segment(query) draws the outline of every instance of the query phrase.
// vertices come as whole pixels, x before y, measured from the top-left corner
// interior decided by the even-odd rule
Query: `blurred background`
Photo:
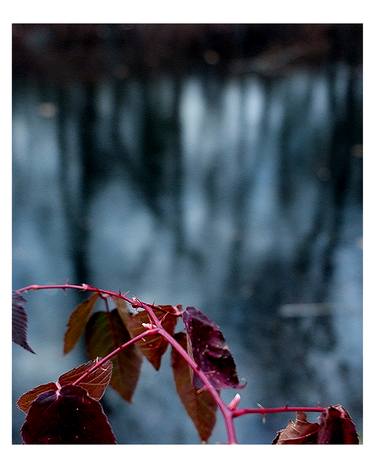
[[[242,406],[317,405],[344,404],[361,432],[362,416],[362,25],[172,24],[14,24],[13,29],[13,285],[15,289],[33,283],[89,283],[100,287],[127,292],[149,302],[195,305],[220,325],[236,360],[239,375],[248,382],[242,393]],[[13,346],[13,443],[20,443],[19,429],[25,416],[14,404],[20,394],[37,385],[56,379],[59,374],[87,360],[83,344],[63,358],[62,341],[69,312],[85,297],[80,293],[55,291],[28,293],[29,341],[37,356]],[[170,357],[166,354],[158,374],[145,360],[133,404],[126,403],[110,388],[103,403],[120,443],[199,443],[198,437],[177,396],[170,367]],[[236,421],[240,443],[269,443],[292,415],[269,416],[264,423],[259,416],[246,416]],[[220,414],[210,443],[219,443],[227,440]],[[228,402],[236,392],[226,390],[223,396]]]

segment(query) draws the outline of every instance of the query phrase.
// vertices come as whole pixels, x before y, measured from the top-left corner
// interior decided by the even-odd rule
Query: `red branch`
[[[232,411],[233,418],[239,417],[248,414],[262,414],[260,415],[288,412],[322,412],[326,409],[322,407],[307,407],[287,406],[282,407],[268,408],[259,407],[257,408],[250,408],[236,409]]]
[[[131,345],[134,344],[142,339],[147,336],[159,333],[159,331],[157,328],[153,328],[142,333],[122,344],[104,357],[99,360],[95,365],[90,368],[79,377],[72,385],[77,385],[95,370],[103,365],[104,363],[113,358],[118,354]]]
[[[227,404],[222,400],[218,392],[211,383],[204,372],[200,369],[196,363],[180,344],[164,329],[161,322],[156,315],[153,309],[156,306],[141,301],[136,298],[130,298],[123,294],[112,291],[102,289],[85,284],[79,285],[65,284],[55,285],[30,285],[17,290],[19,294],[29,291],[45,290],[52,289],[73,289],[88,292],[94,292],[99,293],[102,298],[108,296],[121,299],[127,302],[135,308],[143,308],[148,314],[153,324],[154,328],[149,329],[121,345],[110,353],[98,361],[94,366],[89,369],[76,380],[73,385],[77,385],[91,373],[107,361],[111,359],[128,347],[149,335],[158,334],[164,337],[170,344],[181,356],[189,366],[197,375],[205,385],[205,389],[210,393],[222,413],[227,433],[227,439],[229,444],[236,444],[237,441],[233,419],[248,414],[258,414],[262,415],[286,412],[323,412],[326,408],[318,407],[296,407],[288,406],[273,408],[250,408],[236,409],[240,399],[238,394],[231,403]]]

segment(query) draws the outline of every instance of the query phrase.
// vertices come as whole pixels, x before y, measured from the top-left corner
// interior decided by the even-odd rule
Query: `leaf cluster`
[[[144,358],[153,366],[156,371],[160,369],[162,359],[170,344],[161,334],[150,335],[116,353],[111,360],[96,368],[101,359],[154,325],[147,310],[139,308],[134,313],[129,310],[126,301],[117,297],[112,298],[115,306],[112,310],[93,312],[101,295],[95,292],[73,310],[69,317],[64,338],[64,353],[70,352],[84,334],[87,355],[90,361],[58,377],[57,381],[40,385],[21,396],[17,403],[20,409],[26,413],[26,420],[21,430],[24,443],[76,443],[88,443],[86,438],[77,433],[77,427],[89,431],[93,420],[103,437],[103,443],[112,443],[107,421],[99,402],[109,384],[125,401],[131,402],[138,383]],[[197,363],[218,392],[223,388],[240,388],[235,363],[219,327],[196,308],[190,307],[183,311],[181,306],[153,305],[152,310],[164,329]],[[177,392],[184,407],[196,428],[202,442],[207,442],[216,423],[217,404],[200,379],[195,378],[191,369],[181,355],[173,347],[171,355],[171,365]],[[16,292],[13,304],[13,314],[16,318],[13,323],[17,343],[33,353],[26,339],[27,316],[24,307],[25,299]],[[185,331],[174,333],[179,317],[183,317]],[[64,428],[61,434],[56,434],[59,426]],[[48,419],[43,418],[43,414],[48,414]],[[72,410],[77,402],[76,409]]]
[[[168,347],[172,345],[170,362],[177,392],[182,404],[194,425],[202,442],[208,442],[216,423],[216,413],[219,404],[225,418],[229,411],[232,419],[240,397],[238,393],[230,405],[225,405],[220,398],[221,390],[227,388],[244,388],[237,375],[236,364],[219,327],[197,308],[166,305],[153,305],[131,300],[114,292],[111,297],[114,306],[110,311],[108,297],[96,291],[74,308],[69,317],[64,338],[64,354],[71,352],[83,335],[89,361],[59,376],[56,381],[42,384],[28,391],[18,399],[17,405],[27,415],[20,431],[25,444],[115,444],[116,439],[100,403],[108,385],[126,401],[131,404],[139,380],[144,358],[158,371]],[[340,404],[323,409],[318,422],[309,422],[304,412],[298,411],[295,420],[290,421],[286,428],[278,432],[272,444],[359,444],[355,426],[348,413]],[[27,340],[27,314],[25,308],[26,301],[19,292],[13,292],[13,341],[35,355]],[[93,311],[102,299],[106,305],[105,310]],[[180,317],[184,327],[183,331],[175,332]],[[135,310],[131,312],[128,307],[129,302]]]

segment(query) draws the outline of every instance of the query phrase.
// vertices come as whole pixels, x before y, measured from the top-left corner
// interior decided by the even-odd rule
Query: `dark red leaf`
[[[110,312],[97,312],[91,316],[86,328],[86,346],[89,357],[93,359],[99,356],[105,356],[121,345],[130,340],[130,336],[118,313],[117,308]],[[112,359],[113,369],[110,385],[126,400],[130,402],[138,381],[142,362],[142,357],[135,345],[130,345]]]
[[[49,383],[40,385],[29,391],[25,393],[19,398],[17,402],[17,406],[23,411],[27,413],[30,408],[32,404],[38,397],[40,395],[48,391],[57,391],[57,386],[55,382],[51,382]]]
[[[52,382],[45,384],[43,384],[25,393],[18,399],[17,404],[22,411],[27,412],[32,404],[40,394],[44,393],[49,390],[55,391],[64,386],[73,384],[78,378],[97,363],[97,359],[93,361],[90,361],[61,375],[56,383]],[[100,400],[102,397],[111,379],[112,367],[111,361],[108,361],[86,376],[78,385],[80,387],[85,389],[90,397],[96,400]]]
[[[57,390],[52,390],[42,393],[32,404],[21,430],[23,441],[27,444],[112,444],[116,443],[112,430],[99,402],[91,398],[84,389],[77,386],[69,385]]]
[[[329,406],[321,415],[320,420],[320,429],[318,435],[318,444],[359,444],[359,441],[355,426],[348,412],[340,405]]]
[[[22,295],[14,291],[12,295],[12,341],[30,352],[36,354],[29,345],[27,341],[27,315],[23,305],[27,302]]]
[[[307,419],[306,414],[302,412],[298,412],[295,421],[290,421],[285,429],[278,431],[276,438],[273,440],[272,444],[317,444],[318,434],[320,427],[319,423],[310,423]]]
[[[81,303],[75,308],[71,314],[67,325],[67,329],[64,338],[64,354],[70,352],[76,344],[82,334],[97,300],[99,297],[99,293],[94,293],[86,300]]]
[[[111,379],[113,366],[111,361],[107,361],[89,374],[80,381],[78,385],[86,390],[90,397],[96,400],[100,400],[104,394],[107,387]],[[72,384],[83,374],[95,365],[100,358],[98,356],[94,361],[90,361],[78,367],[73,369],[59,377],[58,382],[61,386]]]
[[[172,348],[171,361],[177,392],[188,414],[192,420],[197,430],[202,441],[208,441],[216,422],[216,414],[217,405],[210,393],[206,390],[198,390],[193,386],[190,369],[186,362],[174,348]],[[179,332],[174,337],[185,350],[187,349],[187,338],[185,333]]]
[[[175,306],[169,305],[157,305],[152,306],[153,310],[156,312],[162,312],[174,315],[178,317],[178,316],[182,315],[182,309],[183,311],[182,305],[179,304]]]
[[[195,361],[216,389],[226,388],[230,387],[235,388],[243,388],[245,384],[240,384],[237,376],[236,365],[222,333],[218,326],[199,310],[193,307],[187,307],[183,314],[183,318],[187,332],[188,338],[188,349]],[[194,385],[198,388],[202,387],[202,383],[198,377],[194,376]]]
[[[137,343],[137,345],[144,355],[157,371],[160,367],[162,356],[165,352],[168,346],[168,342],[164,338],[159,335],[152,335]],[[132,338],[144,332],[147,329],[141,324],[150,322],[147,312],[143,310],[135,314],[129,312],[126,302],[120,299],[115,299],[121,317]],[[171,306],[154,306],[153,310],[167,332],[172,335],[174,331],[177,321],[177,317],[175,309]]]
[[[356,431],[355,426],[348,413],[340,404],[326,408],[319,418],[319,423],[311,423],[307,421],[306,415],[302,412],[297,414],[296,421],[290,421],[287,427],[279,432],[273,442],[273,444],[359,444],[359,440]]]

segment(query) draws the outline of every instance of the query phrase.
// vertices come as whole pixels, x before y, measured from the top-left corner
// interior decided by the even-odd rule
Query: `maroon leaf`
[[[97,312],[91,316],[86,328],[86,346],[89,357],[93,359],[97,356],[105,356],[115,349],[126,342],[131,338],[118,313],[117,308],[110,312]],[[124,399],[130,402],[138,381],[142,362],[142,357],[135,345],[130,345],[112,359],[113,369],[110,384]]]
[[[320,420],[320,429],[318,435],[318,444],[359,444],[359,441],[355,426],[348,412],[340,405],[329,406],[321,415]]]
[[[97,300],[99,297],[99,293],[94,293],[86,300],[81,303],[75,308],[71,314],[67,325],[67,329],[64,338],[64,354],[70,352],[76,344],[82,334]]]
[[[84,389],[77,386],[69,385],[57,390],[50,390],[43,393],[33,402],[21,430],[23,441],[27,444],[112,444],[116,443],[112,430],[99,402],[91,398]]]
[[[272,444],[317,444],[318,434],[320,427],[319,423],[311,423],[307,421],[306,414],[302,412],[298,412],[295,421],[290,421],[285,429],[278,431],[276,438],[273,440]]]
[[[152,335],[137,343],[137,345],[144,355],[157,371],[160,367],[162,356],[165,352],[168,346],[168,342],[164,338],[159,335]],[[141,324],[150,322],[147,312],[143,310],[135,314],[130,313],[125,301],[120,299],[115,299],[120,315],[132,338],[144,332],[147,329]],[[171,306],[154,306],[153,310],[167,332],[172,335],[174,331],[177,321],[177,317],[175,309]]]
[[[356,431],[355,426],[348,413],[340,404],[326,408],[319,418],[319,423],[309,423],[304,412],[297,413],[296,421],[290,421],[286,428],[278,432],[278,433],[272,444],[359,444],[359,440]]]
[[[62,387],[73,384],[78,378],[97,363],[97,359],[93,361],[90,361],[61,375],[56,383],[52,382],[38,386],[22,395],[17,402],[18,408],[27,413],[31,405],[39,395],[49,390],[55,391]],[[80,387],[85,389],[90,397],[96,400],[100,400],[102,397],[110,381],[112,372],[112,363],[108,361],[86,376],[78,385]]]
[[[29,391],[25,393],[19,398],[17,402],[17,406],[23,411],[27,413],[31,406],[34,401],[42,394],[48,391],[56,391],[58,387],[53,381],[49,383],[40,385]]]
[[[27,315],[23,305],[27,302],[22,295],[14,291],[12,295],[12,341],[30,352],[36,354],[29,345],[27,341]]]
[[[183,314],[183,318],[187,332],[188,338],[188,349],[195,361],[216,389],[226,388],[230,387],[235,388],[243,388],[246,384],[240,384],[238,379],[235,362],[226,343],[223,335],[218,326],[199,310],[193,307],[187,307]],[[202,387],[202,383],[198,377],[194,375],[194,385],[198,388]]]
[[[171,362],[177,392],[188,414],[192,420],[197,430],[202,441],[208,441],[216,422],[216,413],[217,405],[210,393],[206,390],[198,390],[193,386],[190,369],[186,362],[176,350],[172,347]],[[187,338],[185,333],[181,332],[173,336],[186,351],[187,347]]]
[[[113,366],[111,361],[107,361],[89,374],[80,381],[78,385],[86,390],[90,397],[96,400],[100,400],[104,394],[107,387],[111,379]],[[94,361],[90,361],[78,367],[73,369],[59,377],[58,381],[61,386],[72,384],[83,374],[95,365],[100,358],[97,357]]]
[[[175,306],[169,305],[153,305],[152,307],[155,312],[162,312],[174,315],[177,317],[181,315],[182,315],[182,311],[183,309],[181,304],[179,304]]]

